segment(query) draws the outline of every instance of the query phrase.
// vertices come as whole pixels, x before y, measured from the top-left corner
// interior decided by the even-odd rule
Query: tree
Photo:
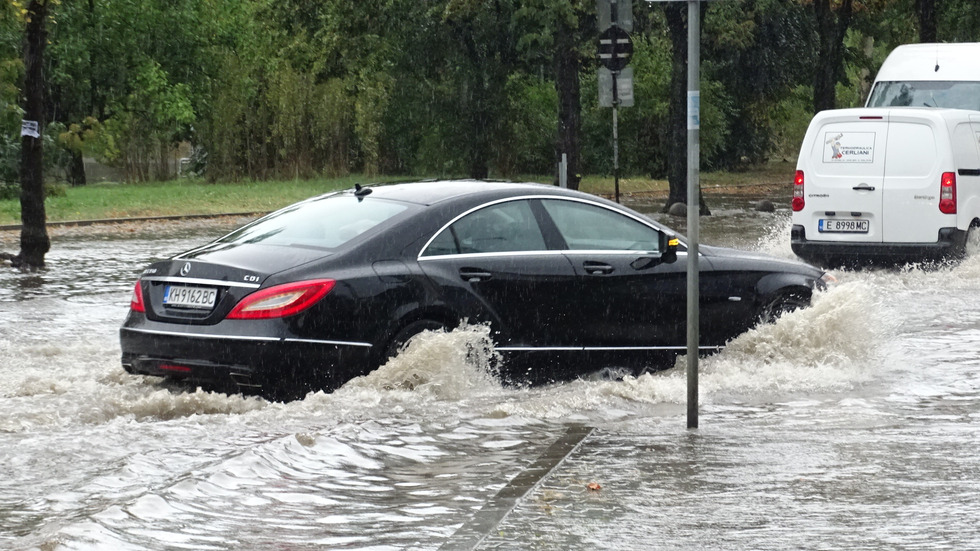
[[[940,0],[915,0],[915,11],[916,9],[919,25],[919,41],[925,43],[933,43],[938,41],[937,26],[937,19]]]
[[[812,0],[818,40],[814,80],[814,112],[836,108],[836,84],[843,80],[844,60],[844,39],[850,24],[853,11],[853,0]]]
[[[687,140],[687,97],[688,39],[687,4],[679,2],[666,3],[664,9],[672,46],[672,60],[670,95],[670,115],[668,132],[670,136],[668,148],[668,172],[669,194],[664,209],[664,213],[675,203],[687,203],[687,181],[688,163]],[[699,196],[699,211],[701,215],[710,215],[710,211],[701,192]]]
[[[567,186],[572,189],[578,189],[581,176],[582,120],[581,89],[580,75],[585,67],[593,67],[592,56],[588,55],[596,33],[595,3],[590,1],[538,0],[523,3],[515,14],[515,22],[524,33],[518,40],[519,49],[530,64],[538,61],[550,63],[553,72],[554,86],[558,98],[557,127],[553,164],[557,164],[565,153],[568,173]]]
[[[21,194],[20,199],[22,224],[20,253],[14,260],[14,264],[24,269],[36,269],[44,267],[44,257],[50,248],[50,239],[47,233],[43,183],[43,152],[41,136],[44,124],[44,99],[45,85],[43,69],[44,54],[47,41],[46,21],[48,16],[48,0],[31,0],[24,13],[26,25],[24,45],[24,64],[25,68],[24,97],[25,128],[34,123],[33,132],[22,132],[21,176]]]

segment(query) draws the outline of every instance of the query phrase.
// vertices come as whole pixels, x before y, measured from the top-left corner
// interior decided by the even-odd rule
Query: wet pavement
[[[221,220],[58,230],[46,272],[28,275],[0,268],[0,510],[0,549],[483,549],[980,549],[980,278],[978,246],[960,265],[837,273],[841,283],[817,296],[813,306],[740,336],[724,351],[701,362],[700,429],[686,429],[686,376],[681,368],[619,381],[593,377],[534,389],[501,386],[488,371],[488,362],[466,355],[467,344],[486,340],[486,329],[474,326],[424,339],[381,369],[330,394],[316,393],[289,404],[162,386],[157,379],[127,376],[119,365],[118,330],[127,309],[131,287],[143,265],[219,236],[241,221]],[[755,212],[748,198],[718,199],[702,226],[702,241],[790,257],[788,211]],[[0,250],[11,250],[10,234],[0,233]],[[682,231],[684,220],[664,219]]]

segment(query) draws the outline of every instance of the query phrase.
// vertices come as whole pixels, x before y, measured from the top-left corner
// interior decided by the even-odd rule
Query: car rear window
[[[406,204],[371,198],[361,199],[348,195],[335,195],[298,203],[269,215],[222,238],[218,242],[235,244],[256,243],[275,245],[296,245],[331,249],[339,247],[365,232],[381,224],[409,208]]]

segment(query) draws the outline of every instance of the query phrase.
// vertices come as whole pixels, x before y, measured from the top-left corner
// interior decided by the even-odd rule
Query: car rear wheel
[[[759,317],[761,323],[772,323],[779,319],[784,314],[810,306],[810,298],[801,295],[791,293],[777,296],[766,303],[761,312]]]
[[[401,329],[391,340],[385,349],[384,357],[380,360],[382,364],[400,352],[415,338],[425,331],[436,331],[446,329],[446,325],[434,320],[424,319],[412,322]]]

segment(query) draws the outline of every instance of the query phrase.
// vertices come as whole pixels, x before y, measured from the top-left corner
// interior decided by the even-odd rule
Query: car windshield
[[[348,195],[333,195],[292,205],[242,228],[220,239],[221,243],[237,244],[258,243],[276,245],[296,245],[332,249],[340,246],[407,209],[408,205],[379,199],[364,200]]]
[[[932,81],[884,81],[876,84],[867,103],[867,107],[885,107],[900,106],[953,108],[973,110],[980,110],[980,82]]]

